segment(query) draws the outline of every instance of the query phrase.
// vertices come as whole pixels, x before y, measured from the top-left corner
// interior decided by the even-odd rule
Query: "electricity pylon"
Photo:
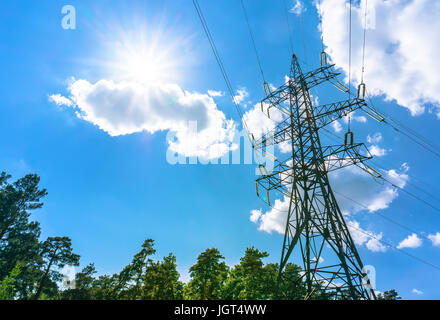
[[[296,248],[303,259],[303,268],[300,280],[305,282],[307,293],[305,299],[311,298],[316,290],[323,290],[335,299],[374,299],[375,295],[347,226],[329,182],[328,172],[351,165],[356,165],[377,178],[381,174],[363,162],[372,157],[363,143],[353,143],[353,132],[347,131],[344,145],[322,146],[319,133],[320,129],[360,108],[378,121],[384,120],[374,109],[368,106],[364,99],[364,84],[360,86],[356,97],[344,101],[317,106],[313,105],[309,92],[311,88],[326,82],[330,82],[344,92],[348,92],[347,88],[335,79],[339,74],[333,70],[333,65],[328,64],[325,52],[321,56],[321,67],[308,73],[303,73],[296,57],[293,53],[289,76],[281,87],[272,91],[267,83],[264,84],[266,96],[261,102],[261,109],[270,119],[275,107],[282,116],[273,130],[256,140],[252,138],[254,149],[264,154],[264,149],[270,144],[284,144],[284,151],[287,142],[291,149],[284,158],[274,157],[274,169],[270,173],[264,165],[259,165],[261,175],[256,181],[257,195],[261,196],[271,206],[270,197],[280,196],[289,202],[280,266],[280,275]]]

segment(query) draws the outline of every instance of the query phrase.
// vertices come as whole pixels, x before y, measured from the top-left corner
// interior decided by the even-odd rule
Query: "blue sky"
[[[185,105],[196,104],[209,120],[205,124],[215,135],[229,132],[228,123],[240,128],[239,119],[192,4],[188,1],[74,1],[9,1],[0,3],[1,35],[3,40],[0,44],[2,112],[0,131],[0,168],[18,177],[30,172],[39,173],[42,184],[49,192],[43,209],[34,213],[34,218],[42,223],[42,238],[58,235],[72,237],[74,250],[80,254],[82,266],[94,262],[100,274],[117,272],[131,260],[145,238],[154,238],[159,259],[170,252],[175,253],[183,279],[199,253],[210,247],[218,247],[230,265],[237,263],[247,247],[253,245],[270,253],[269,261],[279,262],[282,238],[271,219],[278,217],[255,194],[255,164],[205,165],[172,165],[167,162],[167,133],[173,130],[182,133],[175,147],[182,153],[206,156],[205,152],[214,142],[223,148],[230,140],[207,135],[205,142],[194,146],[187,142],[181,122],[198,117],[197,110],[182,114],[164,113],[168,105],[178,109],[173,97],[185,97]],[[406,51],[415,40],[409,27],[407,34],[399,34],[382,21],[390,14],[398,16],[404,11],[411,26],[411,12],[425,14],[427,23],[414,21],[414,30],[423,30],[440,11],[436,4],[429,8],[426,1],[396,1],[393,8],[376,4],[376,26],[368,31],[366,81],[376,107],[439,145],[437,112],[440,99],[430,87],[440,83],[434,67],[427,67],[423,60],[431,57],[431,51],[414,51],[415,61],[407,61]],[[413,233],[377,216],[379,213],[418,232],[421,240],[401,245],[403,251],[440,267],[440,245],[430,240],[440,229],[440,212],[400,192],[347,170],[347,175],[333,176],[335,189],[368,206],[370,211],[347,205],[348,220],[359,223],[358,227],[396,246]],[[420,190],[424,189],[438,197],[440,172],[437,158],[391,128],[377,122],[358,111],[352,125],[357,140],[378,151],[375,163],[386,169],[384,173],[396,183],[438,207],[440,203]],[[254,105],[263,97],[262,82],[239,1],[199,1],[234,88],[248,94],[241,103],[243,110],[253,116]],[[381,247],[370,238],[359,240],[359,251],[364,263],[376,267],[377,291],[394,288],[406,299],[439,299],[440,270],[390,248]],[[267,81],[276,86],[282,84],[290,63],[289,42],[282,1],[246,1],[250,20]],[[306,69],[318,66],[321,47],[317,8],[308,1],[299,13],[289,12],[294,49]],[[340,30],[346,31],[344,1],[323,0],[324,40],[332,59],[345,75],[347,68],[347,42]],[[116,104],[118,111],[104,108],[112,105],[112,98],[127,98],[110,94],[112,89],[126,94],[137,91],[129,86],[146,81],[156,87],[157,97],[139,96],[129,97],[134,105]],[[76,8],[76,29],[63,29],[61,8],[68,3]],[[356,58],[352,67],[355,86],[360,69],[359,51],[360,27],[355,25],[353,33]],[[343,97],[329,87],[311,93],[319,96],[319,101],[330,101]],[[417,71],[392,65],[391,61],[415,62]],[[341,119],[340,128],[331,126],[327,129],[341,137],[346,130],[346,124]],[[144,49],[152,63],[142,67],[132,63],[145,59],[138,53]],[[251,210],[259,210],[259,219],[250,222]],[[137,99],[151,103],[144,113],[136,109],[144,106]],[[208,90],[223,92],[222,96],[208,96]],[[340,14],[340,26],[331,20]],[[51,95],[68,99],[62,103]],[[291,9],[297,1],[287,1]],[[324,135],[323,142],[332,142]]]

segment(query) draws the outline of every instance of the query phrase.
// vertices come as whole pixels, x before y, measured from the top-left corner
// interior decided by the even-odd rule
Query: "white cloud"
[[[176,141],[169,141],[171,150],[186,156],[197,156],[204,159],[213,159],[221,156],[231,149],[235,128],[234,121],[226,119],[224,114],[218,108],[211,96],[204,94],[182,90],[177,84],[144,84],[136,82],[115,82],[111,80],[100,80],[93,84],[85,80],[74,80],[68,88],[70,95],[69,99],[58,95],[52,95],[51,101],[57,102],[75,108],[78,117],[92,123],[112,136],[124,135],[144,131],[152,133],[164,130],[169,130],[176,133]]]
[[[376,133],[373,135],[367,135],[367,142],[373,144],[368,147],[371,155],[374,156],[380,157],[385,155],[387,154],[387,150],[377,145],[379,143],[383,141],[383,137],[381,133]]]
[[[361,123],[365,123],[367,122],[367,118],[364,116],[356,116],[355,115],[354,120]]]
[[[217,97],[224,96],[224,92],[221,91],[209,90],[207,91],[209,95],[213,97]]]
[[[323,257],[321,256],[320,255],[318,263],[323,263],[325,261]],[[316,262],[317,260],[316,256],[315,258],[314,256],[311,260],[312,262]]]
[[[368,240],[366,244],[367,249],[368,249],[373,252],[385,252],[387,249],[387,247],[379,241],[382,239],[383,234],[381,233],[373,237]]]
[[[251,212],[250,221],[256,223],[260,218],[262,214],[262,213],[261,209],[257,210],[252,210]]]
[[[294,5],[289,11],[294,14],[299,15],[303,12],[307,10],[306,9],[302,2],[300,0],[296,0]]]
[[[372,144],[376,144],[382,141],[383,139],[383,137],[381,133],[375,133],[375,134],[371,136],[369,135],[367,135],[367,142]]]
[[[425,0],[412,1],[404,0],[368,0],[368,23],[365,67],[366,65],[365,81],[368,90],[374,94],[384,94],[387,100],[394,100],[400,105],[409,109],[413,115],[424,113],[424,104],[433,104],[440,118],[440,72],[440,61],[436,55],[439,50],[438,33],[440,26],[440,2]],[[348,22],[349,18],[348,1],[334,0],[323,0],[319,10],[322,14],[322,27],[326,50],[334,63],[348,74]],[[352,66],[353,84],[360,83],[362,52],[364,5],[366,0],[362,0],[360,8],[354,4],[352,16]]]
[[[263,214],[261,210],[252,210],[250,220],[255,223],[259,225],[258,230],[268,232],[266,233],[271,233],[274,231],[278,233],[283,234],[285,230],[286,221],[288,208],[289,208],[289,201],[285,196],[283,200],[276,199],[273,206],[270,210]]]
[[[246,88],[242,88],[237,90],[237,95],[234,96],[235,100],[238,103],[236,104],[241,104],[248,96],[249,98],[249,93],[248,93]]]
[[[431,240],[433,245],[436,246],[440,246],[440,232],[435,233],[437,234],[430,234],[427,236],[429,240]]]
[[[397,247],[398,249],[407,248],[416,248],[421,246],[422,244],[422,239],[418,237],[419,236],[415,233],[412,234],[399,243]]]
[[[353,122],[354,121],[361,123],[365,123],[367,122],[367,118],[364,116],[356,116],[354,112],[350,113],[352,114],[342,117],[342,119],[343,123],[348,124],[349,120]],[[334,131],[337,133],[341,132],[343,129],[343,128],[340,121],[336,120],[332,122],[331,125]]]
[[[360,246],[365,245],[367,249],[373,252],[385,252],[388,248],[379,241],[383,238],[383,233],[377,234],[370,231],[365,230],[360,227],[359,222],[352,220],[348,220],[347,223],[348,228],[355,244]]]
[[[280,111],[276,108],[270,108],[270,118],[268,118],[267,113],[267,109],[268,105],[263,104],[263,110],[262,112],[260,103],[254,105],[254,107],[246,112],[243,116],[246,123],[250,132],[254,135],[255,139],[259,139],[262,135],[274,129],[278,121],[282,121],[282,116]]]
[[[368,148],[371,155],[374,156],[380,157],[386,155],[387,152],[388,151],[376,145],[372,145]]]
[[[398,196],[398,191],[386,184],[384,185],[379,184],[367,173],[361,169],[355,166],[351,166],[346,168],[340,169],[330,173],[329,178],[331,183],[340,207],[342,211],[345,215],[356,213],[366,209],[362,206],[366,206],[371,213],[382,209],[386,209]],[[391,170],[382,172],[385,178],[401,188],[404,188],[409,178],[406,173],[409,169],[405,163],[399,170]],[[348,199],[351,199],[363,205],[361,206]]]
[[[422,291],[415,288],[412,290],[412,293],[414,293],[418,295],[422,295],[424,293]]]
[[[342,117],[344,123],[348,124],[349,120],[358,122],[362,123],[366,123],[367,122],[367,118],[364,116],[356,116],[356,113],[354,112],[349,113],[351,114]]]
[[[333,124],[331,124],[335,132],[338,133],[342,131],[342,127],[339,121],[336,120],[331,123]]]
[[[292,149],[291,141],[283,141],[277,145],[281,153],[291,153]]]
[[[49,100],[50,102],[54,102],[57,106],[65,105],[66,106],[72,106],[73,104],[73,102],[69,99],[65,97],[60,94],[53,94],[49,96]]]

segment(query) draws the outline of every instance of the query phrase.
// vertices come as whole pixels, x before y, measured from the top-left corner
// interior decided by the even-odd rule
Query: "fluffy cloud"
[[[336,193],[335,195],[337,199],[342,212],[347,215],[359,212],[367,207],[370,212],[388,208],[392,201],[398,197],[398,193],[392,186],[378,184],[370,175],[359,168],[355,166],[350,166],[330,173],[329,178]],[[409,178],[406,173],[409,169],[405,163],[399,170],[391,170],[382,172],[385,178],[401,188],[404,188]],[[355,200],[357,203],[350,200]]]
[[[294,5],[289,11],[294,14],[299,15],[303,12],[307,10],[306,9],[302,2],[300,0],[296,0]]]
[[[412,290],[412,293],[414,293],[418,295],[422,295],[424,293],[422,291],[415,288]]]
[[[264,231],[268,233],[272,233],[274,231],[281,234],[284,234],[287,216],[287,212],[289,207],[289,200],[286,196],[283,200],[278,199],[274,202],[273,206],[270,210],[263,214],[261,209],[251,211],[251,221],[259,225],[258,229],[261,231]]]
[[[418,237],[419,236],[415,233],[413,233],[398,244],[397,248],[399,249],[406,248],[416,248],[421,246],[422,244],[422,239]]]
[[[260,209],[258,210],[252,210],[251,212],[250,221],[256,223],[260,218],[262,214],[262,210]]]
[[[333,121],[332,124],[331,124],[335,132],[338,133],[342,131],[342,126],[339,121],[335,120],[337,121]]]
[[[436,57],[439,50],[438,33],[440,26],[440,2],[425,0],[368,0],[366,63],[365,81],[369,91],[375,94],[384,94],[387,100],[394,100],[400,105],[409,109],[414,116],[423,112],[426,104],[432,104],[440,118],[440,74],[436,71],[440,69],[440,60]],[[332,61],[348,74],[348,22],[349,16],[348,1],[334,0],[322,0],[319,10],[322,14],[322,27],[325,44]],[[361,0],[360,6],[353,5],[352,22],[352,71],[354,84],[360,83],[365,0]]]
[[[369,151],[372,156],[375,156],[380,157],[386,155],[387,151],[384,149],[376,145],[372,145],[369,147]]]
[[[433,245],[436,246],[440,246],[440,232],[435,233],[437,234],[430,234],[427,236],[429,240],[431,240]]]
[[[237,95],[234,96],[235,101],[239,104],[241,104],[248,96],[249,98],[249,93],[248,93],[246,88],[242,88],[237,90]]]
[[[58,106],[63,106],[61,105],[68,106],[72,106],[73,104],[73,102],[69,99],[65,97],[60,94],[54,94],[49,96],[49,101],[54,103]]]
[[[364,116],[356,116],[355,115],[354,120],[361,123],[365,123],[367,122],[367,118]]]
[[[112,136],[122,135],[145,131],[152,133],[164,130],[169,130],[176,133],[176,141],[169,141],[171,150],[186,156],[196,156],[206,159],[213,159],[221,156],[232,148],[232,144],[235,128],[234,121],[226,119],[224,114],[220,111],[211,96],[182,90],[177,84],[164,84],[148,85],[135,82],[115,82],[111,80],[101,80],[93,84],[85,80],[77,80],[72,82],[68,89],[70,94],[69,99],[58,94],[50,96],[49,101],[75,108],[78,117],[92,123]]]
[[[365,123],[367,122],[367,118],[364,116],[358,116],[354,113],[356,112],[351,112],[349,116],[348,115],[341,118],[345,124],[348,124],[349,120],[353,122],[354,121],[361,123]],[[336,120],[332,122],[331,125],[334,131],[337,133],[341,132],[343,129],[343,128],[340,121]]]
[[[210,90],[208,90],[208,94],[213,97],[217,97],[224,96],[224,92],[220,91]]]
[[[379,235],[372,237],[367,241],[366,245],[367,249],[373,252],[384,252],[388,249],[387,248],[381,241],[382,237],[382,233],[379,234]]]
[[[381,238],[382,240],[383,235],[382,233],[378,234],[373,233],[373,232],[362,229],[357,221],[349,220],[347,223],[348,228],[355,244],[360,246],[365,245],[370,251],[375,252],[385,252],[387,249],[387,247],[381,243]]]
[[[367,137],[367,142],[370,143],[374,144],[377,143],[381,142],[383,139],[383,137],[381,133],[377,133],[371,136],[369,134]]]
[[[243,116],[243,120],[244,119],[250,132],[254,135],[255,139],[259,139],[262,135],[274,129],[277,123],[282,120],[282,114],[278,109],[274,108],[270,108],[270,118],[268,118],[267,113],[268,104],[263,104],[263,110],[262,112],[260,103],[254,105],[254,107],[246,112]]]
[[[344,122],[344,123],[348,124],[349,120],[352,121],[360,122],[361,123],[365,123],[367,122],[367,118],[364,116],[357,116],[355,111],[354,111],[350,113],[350,114],[343,117],[342,118]]]
[[[383,137],[381,133],[376,133],[373,135],[368,135],[367,138],[367,142],[373,144],[368,147],[368,148],[371,155],[374,156],[380,157],[386,155],[387,151],[387,150],[377,145],[379,143],[383,140]]]

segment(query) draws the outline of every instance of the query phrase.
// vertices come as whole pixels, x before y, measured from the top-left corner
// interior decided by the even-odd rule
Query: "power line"
[[[348,87],[348,94],[349,100],[351,97],[351,69],[352,49],[352,0],[350,0],[349,13],[349,68]],[[348,132],[350,132],[351,118],[351,113],[349,113],[348,116]]]
[[[365,6],[364,25],[363,38],[362,65],[361,78],[361,82],[362,84],[364,79],[365,65],[365,57],[366,39],[367,20],[367,12],[368,4],[368,0],[365,0]]]
[[[233,89],[226,71],[213,39],[206,21],[197,0],[193,0],[193,4],[196,10],[204,30],[216,59],[217,63],[219,67],[233,102],[243,124],[243,125],[247,132],[249,131],[244,118],[243,119],[243,114],[236,100]]]
[[[257,60],[262,77],[264,83],[266,83],[266,82],[262,66],[258,52],[253,34],[249,21],[248,17],[244,3],[244,0],[241,0],[241,3],[244,15],[247,25],[249,33],[254,50]]]
[[[301,12],[299,13],[299,17],[300,29],[302,42],[304,53],[304,61],[307,68],[308,68],[307,56],[307,48],[304,35],[303,26],[303,21]]]
[[[394,119],[392,117],[381,111],[382,114],[386,117],[388,121],[385,120],[384,123],[403,135],[429,152],[440,158],[440,147],[414,130],[408,127]],[[351,95],[351,81],[352,39],[352,0],[350,0],[349,15],[349,86],[348,92],[350,98]],[[362,54],[362,64],[361,83],[363,83],[365,70],[366,35],[368,7],[368,0],[365,1],[364,24]],[[319,15],[321,27],[321,38],[322,50],[324,50],[324,45],[322,23],[321,0],[319,0]],[[367,91],[367,97],[372,107],[375,108],[369,93]],[[350,132],[351,114],[348,114],[348,129]]]
[[[293,52],[293,46],[292,33],[290,23],[288,17],[288,8],[286,2],[286,0],[283,0],[284,9],[285,15],[286,24],[288,29],[288,35],[291,52],[292,54]]]
[[[431,263],[412,254],[406,251],[399,248],[388,242],[377,237],[372,234],[361,229],[355,227],[351,225],[350,228],[352,228],[380,242],[385,245],[390,247],[397,251],[398,251],[422,263],[438,270],[440,270],[440,267]]]
[[[336,191],[333,192],[348,200],[371,212],[376,215],[377,215],[386,220],[410,232],[415,233],[421,237],[427,240],[431,241],[428,237],[424,236],[421,232],[416,231],[413,229],[407,226],[388,217],[382,214],[377,211],[370,211],[369,207],[351,198],[346,195]]]
[[[398,186],[389,180],[385,178],[383,176],[378,179],[380,179],[390,184],[394,187],[402,191],[408,195],[430,207],[437,211],[440,211],[440,208],[437,207],[428,201],[423,199],[411,192],[403,188]],[[413,186],[420,190],[424,193],[428,195],[432,198],[438,201],[440,201],[436,196],[434,196],[427,191],[419,187],[412,183]],[[343,139],[330,131],[324,128],[322,128],[324,131],[339,139]]]
[[[440,198],[439,198],[425,189],[410,181],[407,181],[407,183],[429,196],[431,198],[437,201],[440,201]],[[330,138],[334,141],[338,143],[343,138],[325,128],[321,128],[324,132],[325,135]],[[436,189],[439,193],[440,191],[436,187],[432,186],[424,181],[420,178],[415,176],[415,175],[410,173],[406,173],[407,175],[416,180],[418,180],[421,185],[424,185],[430,189]],[[374,164],[378,167],[382,169],[387,171],[391,170],[388,166],[388,168],[379,162],[386,162],[385,160],[381,159],[380,160],[380,161],[376,158],[373,160],[369,160],[370,162]],[[394,166],[394,165],[388,162],[387,163],[392,166]]]
[[[434,149],[436,149],[439,151],[440,151],[440,147],[432,142],[428,139],[423,136],[414,130],[409,127],[406,126],[402,123],[392,118],[391,116],[387,115],[388,119],[393,122],[397,125],[401,127],[419,139]]]
[[[440,212],[440,208],[437,207],[433,205],[429,202],[421,198],[407,190],[401,187],[390,181],[382,176],[381,179],[387,182],[394,187],[402,191],[408,195],[421,202],[435,210]]]
[[[321,46],[322,48],[321,52],[324,52],[324,42],[323,29],[322,12],[321,13],[322,7],[321,0],[319,0],[319,5],[318,3],[319,8],[318,12],[320,25],[321,29]]]
[[[440,201],[440,198],[426,190],[414,183],[409,180],[405,182],[412,186],[425,194],[431,198],[437,201]],[[370,163],[372,163],[376,166],[386,171],[388,171],[393,170],[388,167],[387,167],[380,163],[378,163],[377,159],[373,159],[375,160],[370,160]],[[431,188],[428,184],[415,176],[407,172],[405,174],[412,178],[417,180],[421,182],[420,183],[425,185]],[[385,162],[383,159],[381,162]]]
[[[429,152],[440,158],[440,147],[437,146],[431,143],[430,140],[422,136],[422,135],[398,122],[390,117],[389,115],[382,111],[376,108],[372,100],[370,95],[367,90],[367,97],[370,104],[373,108],[380,111],[380,112],[387,120],[382,121],[396,131],[400,133]],[[403,130],[398,128],[397,126],[403,127]],[[394,126],[391,122],[395,123]],[[438,148],[438,151],[434,150]],[[405,130],[409,132],[408,134]]]

